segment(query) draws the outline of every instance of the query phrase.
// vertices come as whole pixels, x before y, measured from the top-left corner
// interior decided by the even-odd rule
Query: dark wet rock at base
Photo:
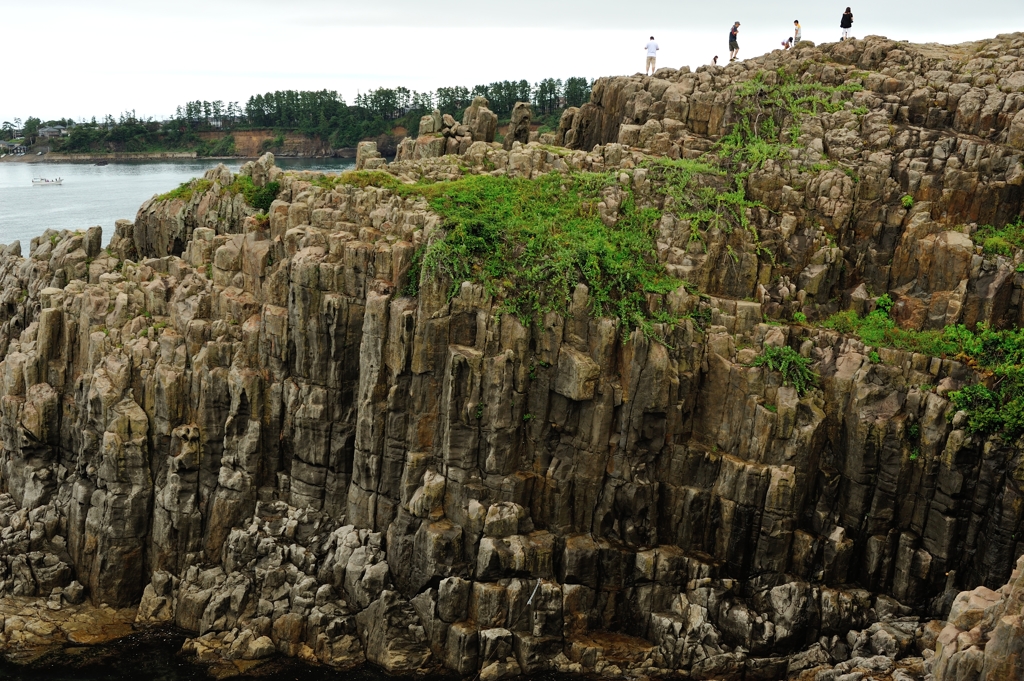
[[[405,182],[454,180],[468,173],[531,178],[549,172],[594,171],[618,178],[594,209],[607,226],[619,220],[627,185],[638,203],[658,209],[657,254],[672,274],[695,284],[705,296],[679,289],[653,302],[683,319],[648,336],[591,313],[586,286],[576,290],[570,311],[524,326],[478,285],[463,283],[449,300],[447,283],[424,277],[417,297],[404,296],[415,252],[444,228],[425,200],[380,188],[318,182],[320,174],[283,172],[269,155],[242,168],[257,188],[276,181],[281,190],[265,216],[228,190],[236,176],[220,165],[191,197],[148,201],[102,251],[100,230],[54,233],[0,251],[0,645],[15,660],[92,632],[174,625],[190,633],[182,651],[204,664],[239,673],[279,655],[346,670],[368,662],[399,674],[447,670],[488,680],[553,671],[624,676],[755,679],[991,681],[1021,674],[1024,446],[969,433],[947,394],[982,377],[963,361],[877,347],[823,328],[777,321],[872,309],[883,291],[895,298],[893,317],[907,329],[936,329],[953,323],[1017,326],[1024,314],[1024,253],[988,255],[971,237],[979,223],[1005,223],[1024,211],[1024,34],[959,46],[913,45],[876,37],[773,54],[731,65],[598,80],[590,103],[566,111],[548,145],[529,142],[530,108],[520,107],[504,146],[493,142],[497,119],[479,97],[462,117],[427,115],[390,165],[371,144],[360,145],[358,165]],[[653,157],[697,158],[736,121],[735,88],[759,74],[768,83],[783,69],[824,84],[864,83],[863,90],[837,92],[837,110],[788,121],[799,144],[745,176],[752,230],[709,230],[698,248],[646,161]],[[803,395],[752,361],[761,349],[785,345],[811,360],[821,385]]]

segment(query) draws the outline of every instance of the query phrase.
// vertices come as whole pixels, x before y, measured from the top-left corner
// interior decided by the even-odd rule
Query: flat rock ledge
[[[87,603],[69,604],[59,592],[47,598],[11,596],[0,598],[0,646],[8,660],[21,664],[28,664],[51,652],[69,645],[98,645],[119,639],[132,633],[137,613],[136,607],[116,609],[106,605],[94,606]]]

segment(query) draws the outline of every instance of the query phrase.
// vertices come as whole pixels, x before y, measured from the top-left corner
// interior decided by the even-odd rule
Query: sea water
[[[31,239],[42,234],[46,229],[65,230],[83,230],[96,225],[102,226],[104,246],[111,239],[116,219],[134,219],[141,204],[154,195],[168,192],[193,177],[201,177],[204,172],[222,162],[236,173],[245,160],[194,159],[189,160],[113,163],[103,166],[81,163],[42,163],[0,162],[0,244],[9,244],[17,240],[21,242],[23,255],[28,256]],[[331,158],[323,159],[296,159],[278,158],[277,165],[284,169],[318,170],[336,172],[354,167],[354,159]],[[32,179],[39,177],[50,179],[64,178],[61,186],[32,186]]]

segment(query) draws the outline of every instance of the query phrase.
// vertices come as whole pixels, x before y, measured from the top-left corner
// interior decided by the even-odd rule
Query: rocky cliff
[[[881,678],[1002,679],[1021,672],[1021,577],[1024,447],[1010,427],[988,428],[956,396],[972,386],[998,387],[978,354],[926,352],[909,341],[956,324],[969,333],[1018,327],[1024,310],[1024,253],[1012,238],[981,243],[1024,211],[1024,34],[953,47],[921,46],[875,38],[776,53],[732,65],[599,80],[588,105],[568,111],[552,144],[493,144],[451,122],[447,144],[423,143],[390,165],[361,148],[374,169],[337,177],[280,171],[269,154],[235,175],[223,167],[142,207],[134,222],[122,221],[105,251],[99,230],[43,234],[24,254],[17,243],[0,255],[0,591],[6,604],[34,597],[82,617],[80,601],[137,609],[138,626],[171,622],[195,634],[185,649],[202,661],[257,660],[279,653],[344,668],[367,660],[397,673],[441,668],[489,679],[550,669],[622,675],[687,673],[694,678]],[[645,292],[641,323],[600,307],[595,287],[576,282],[564,304],[523,316],[507,308],[517,286],[488,280],[477,263],[455,280],[429,256],[454,228],[440,195],[470,178],[538,182],[551,175],[590,178],[577,217],[613,230],[649,223],[649,256],[676,284]],[[0,634],[8,651],[42,645],[49,634],[12,614]],[[873,346],[839,320],[884,319],[887,334]],[[274,192],[266,213],[251,206],[245,187]],[[810,370],[799,382],[773,356]]]

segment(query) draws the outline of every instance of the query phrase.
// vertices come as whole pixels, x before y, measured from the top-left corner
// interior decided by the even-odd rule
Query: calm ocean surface
[[[111,239],[116,219],[134,219],[140,205],[155,194],[165,193],[221,162],[213,159],[197,160],[113,163],[102,167],[90,164],[24,163],[0,163],[0,244],[8,244],[20,239],[23,254],[27,256],[31,239],[42,234],[47,229],[76,230],[98,225],[102,226],[104,245]],[[334,172],[354,167],[354,159],[296,159],[278,158],[277,165],[286,169],[324,170]],[[62,186],[33,186],[31,182],[34,177],[64,178]],[[230,160],[223,162],[236,173],[244,160]]]

